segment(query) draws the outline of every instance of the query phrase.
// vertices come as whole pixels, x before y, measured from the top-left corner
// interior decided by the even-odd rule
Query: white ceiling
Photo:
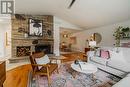
[[[16,13],[25,14],[30,14],[47,15],[54,15],[56,16],[79,26],[86,29],[98,27],[100,26],[112,24],[118,22],[124,21],[130,19],[130,0],[76,0],[76,1],[70,9],[67,8],[69,5],[71,1],[72,0],[15,0],[15,11]]]

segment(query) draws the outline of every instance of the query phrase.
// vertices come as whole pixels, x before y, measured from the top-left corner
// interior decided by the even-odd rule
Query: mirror
[[[92,40],[96,41],[97,45],[98,44],[101,42],[102,38],[101,34],[97,33],[93,33],[90,38]]]

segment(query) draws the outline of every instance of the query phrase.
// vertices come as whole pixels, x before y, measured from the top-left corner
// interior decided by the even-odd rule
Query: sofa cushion
[[[104,58],[99,57],[95,57],[97,56],[90,58],[91,61],[104,65],[106,65],[106,62],[109,60]]]
[[[122,48],[123,52],[123,54],[125,61],[129,62],[130,64],[130,48]]]
[[[124,78],[114,85],[111,87],[130,87],[130,74],[128,75]]]
[[[119,48],[118,50],[120,50],[118,52],[114,51],[109,51],[111,54],[111,61],[108,62],[108,66],[110,66],[121,70],[126,72],[130,72],[130,62],[128,61],[126,61],[125,57],[126,59],[126,57],[124,53],[126,53],[124,49],[123,51],[123,48]]]
[[[109,61],[107,65],[118,69],[126,72],[130,72],[130,64],[126,62],[118,60],[112,60],[110,61]]]

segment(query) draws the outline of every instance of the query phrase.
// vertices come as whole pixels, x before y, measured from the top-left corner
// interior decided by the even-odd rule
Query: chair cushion
[[[104,58],[98,57],[94,57],[90,58],[91,61],[104,65],[106,65],[106,62],[109,60]]]
[[[50,60],[48,56],[46,55],[42,56],[44,57],[39,58],[35,58],[37,64],[45,64],[50,63]],[[42,66],[38,66],[38,67],[40,70]]]

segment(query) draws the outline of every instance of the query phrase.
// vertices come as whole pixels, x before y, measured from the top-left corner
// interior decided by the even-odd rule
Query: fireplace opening
[[[53,50],[52,45],[48,44],[46,45],[36,45],[35,48],[35,52],[44,52],[46,54],[53,54]]]
[[[17,57],[28,56],[30,55],[30,46],[17,46],[17,54],[16,52]]]

